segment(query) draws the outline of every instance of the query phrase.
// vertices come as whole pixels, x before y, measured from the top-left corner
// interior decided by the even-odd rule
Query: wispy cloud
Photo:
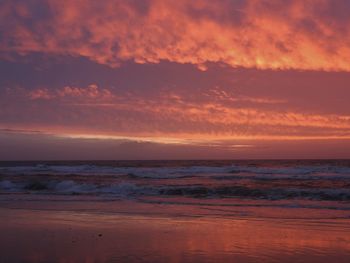
[[[91,84],[86,87],[82,87],[66,86],[60,89],[53,90],[46,88],[39,88],[29,92],[28,95],[30,99],[35,100],[50,100],[60,98],[69,98],[78,99],[89,100],[93,99],[94,101],[99,100],[104,100],[113,99],[114,96],[109,89],[103,89],[99,88],[96,84]]]
[[[7,118],[11,118],[11,114],[21,116],[21,122],[34,127],[42,127],[59,131],[59,133],[109,136],[168,138],[175,141],[188,139],[193,142],[197,138],[202,140],[241,139],[315,139],[348,138],[350,134],[350,115],[330,114],[320,114],[289,109],[273,108],[261,108],[261,104],[283,105],[283,100],[255,97],[239,96],[215,87],[207,92],[193,94],[187,94],[175,91],[145,95],[127,91],[116,94],[116,90],[104,88],[92,84],[85,87],[65,87],[54,89],[35,89],[26,93],[19,93],[18,99],[27,104],[25,112],[16,106],[6,105],[3,109],[7,114]]]
[[[266,97],[254,97],[243,95],[236,95],[232,92],[226,91],[217,86],[212,89],[208,91],[207,96],[211,98],[213,98],[222,102],[247,102],[259,104],[283,104],[287,102],[286,100],[278,99],[274,99]]]

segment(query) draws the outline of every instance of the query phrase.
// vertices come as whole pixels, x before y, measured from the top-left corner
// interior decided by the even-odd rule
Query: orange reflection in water
[[[346,263],[350,255],[350,231],[347,220],[329,220],[325,221],[309,220],[286,220],[278,219],[270,220],[255,218],[226,218],[204,217],[151,216],[126,214],[111,214],[99,212],[39,211],[31,210],[3,209],[1,211],[1,235],[0,240],[2,260],[14,262],[191,262],[328,262],[332,259]],[[304,213],[300,208],[296,213]]]

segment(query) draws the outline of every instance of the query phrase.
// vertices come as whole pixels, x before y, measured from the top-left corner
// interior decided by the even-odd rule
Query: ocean
[[[58,161],[0,162],[0,220],[2,235],[0,245],[7,248],[2,251],[3,262],[75,262],[87,247],[92,247],[88,259],[80,262],[234,262],[235,257],[240,262],[326,262],[334,256],[338,262],[347,262],[350,257],[350,160],[202,160],[198,161]],[[43,233],[41,238],[47,243],[36,243],[32,249],[27,249],[28,243],[38,238],[38,233]],[[74,246],[81,246],[78,251],[67,245],[74,241]],[[15,246],[23,253],[11,254]]]
[[[85,195],[108,198],[122,198],[143,201],[150,197],[165,201],[173,197],[179,197],[204,202],[218,200],[229,200],[233,203],[238,200],[267,201],[288,201],[292,203],[300,201],[314,201],[318,204],[322,201],[332,201],[340,209],[344,206],[344,202],[350,201],[350,161],[344,160],[332,160],[266,161],[257,161],[69,161],[47,162],[0,162],[0,192],[10,194],[28,194],[37,196],[58,195]]]

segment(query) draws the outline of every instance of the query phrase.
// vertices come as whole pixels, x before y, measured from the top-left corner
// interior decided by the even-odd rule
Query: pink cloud
[[[32,101],[45,100],[50,100],[55,106],[36,104],[37,112],[31,112],[31,116],[50,115],[50,122],[44,124],[49,126],[56,123],[55,119],[62,123],[62,127],[74,127],[78,126],[87,133],[94,132],[91,127],[102,127],[100,132],[117,135],[152,136],[150,135],[190,138],[200,137],[209,138],[264,138],[333,138],[350,138],[350,115],[320,114],[289,109],[262,109],[260,104],[279,104],[284,102],[267,98],[236,96],[217,88],[213,89],[213,95],[209,98],[204,94],[197,94],[195,99],[189,94],[181,94],[176,92],[164,93],[160,92],[149,97],[130,92],[120,93],[116,96],[112,91],[92,84],[87,87],[65,87],[54,90],[40,89],[30,92],[29,97]],[[249,103],[237,106],[237,102]],[[59,112],[54,109],[60,107]]]
[[[139,63],[158,63],[163,60],[181,63],[189,63],[197,65],[200,70],[207,70],[206,62],[218,62],[225,63],[233,67],[240,67],[266,69],[288,69],[307,70],[350,71],[350,21],[341,17],[342,10],[350,10],[349,5],[343,1],[335,2],[331,0],[258,1],[254,0],[238,1],[208,1],[200,0],[188,1],[152,0],[142,9],[139,2],[114,0],[106,1],[71,1],[51,0],[47,2],[49,15],[42,20],[33,13],[37,2],[29,1],[21,3],[7,0],[1,3],[0,22],[6,29],[0,43],[0,50],[5,53],[12,52],[23,54],[38,52],[86,57],[96,62],[114,67],[127,60],[133,60]],[[21,23],[24,18],[29,19],[32,23]],[[330,13],[336,7],[335,14]]]
[[[42,88],[44,89],[37,89],[33,91],[29,92],[28,96],[29,96],[30,99],[35,100],[39,99],[48,100],[55,98],[55,95],[51,94],[51,93],[48,89]]]
[[[96,84],[91,84],[85,88],[83,87],[66,86],[56,90],[50,90],[45,88],[41,88],[33,90],[28,93],[29,98],[33,100],[41,99],[45,100],[49,100],[57,98],[70,98],[90,100],[92,99],[102,101],[100,100],[105,100],[112,99],[114,96],[109,89],[104,89],[99,88]]]

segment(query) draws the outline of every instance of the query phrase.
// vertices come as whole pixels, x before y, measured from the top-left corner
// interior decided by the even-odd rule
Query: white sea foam
[[[156,194],[160,191],[154,187],[146,186],[140,186],[127,182],[123,182],[115,184],[97,184],[76,182],[71,180],[57,181],[49,181],[44,183],[40,182],[41,188],[38,188],[32,181],[26,182],[13,182],[8,180],[0,181],[0,192],[9,193],[28,193],[55,194],[77,194],[112,195],[123,196],[123,197],[135,195],[145,195]]]
[[[122,182],[110,184],[99,184],[79,182],[70,180],[58,181],[57,180],[37,183],[30,181],[26,183],[22,182],[13,182],[8,180],[0,181],[0,192],[9,193],[13,192],[20,193],[61,194],[65,195],[70,194],[114,195],[115,196],[130,197],[142,195],[160,195],[197,197],[212,197],[216,198],[225,197],[262,199],[278,200],[287,199],[310,199],[317,200],[350,201],[350,189],[346,188],[307,188],[303,187],[299,188],[284,186],[286,187],[271,187],[253,188],[242,185],[220,185],[222,186],[202,185],[139,185],[128,182]]]
[[[58,193],[95,193],[97,188],[96,185],[92,184],[80,183],[80,184],[70,180],[66,181],[64,181],[56,183],[54,182],[53,184],[52,181],[49,185],[51,189]]]

